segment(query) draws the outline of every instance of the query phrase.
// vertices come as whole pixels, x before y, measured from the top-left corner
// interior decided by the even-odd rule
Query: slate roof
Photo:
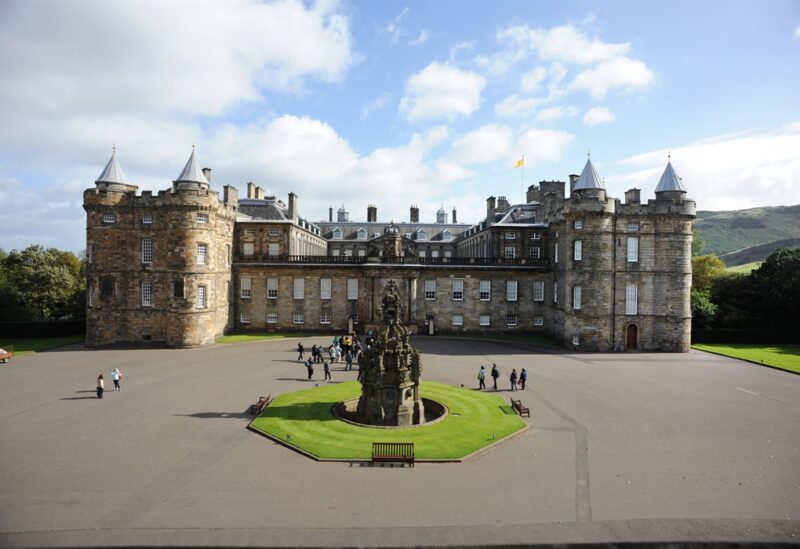
[[[686,192],[686,190],[682,183],[681,179],[675,171],[670,160],[668,163],[655,190],[656,193],[667,191],[673,191]]]
[[[588,158],[585,166],[574,188],[575,191],[581,190],[598,189],[604,189],[602,182],[593,165],[590,158]]]
[[[98,183],[111,183],[128,184],[123,172],[116,158],[116,150],[114,146],[110,159],[102,172],[95,182]]]
[[[211,185],[203,173],[201,168],[196,159],[194,145],[193,147],[191,155],[187,163],[178,177],[174,182],[179,183],[183,182],[198,183],[209,185]]]

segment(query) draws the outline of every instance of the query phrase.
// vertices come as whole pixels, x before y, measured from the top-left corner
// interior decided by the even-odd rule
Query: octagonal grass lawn
[[[367,460],[371,458],[372,442],[413,442],[415,446],[415,458],[422,461],[459,460],[522,429],[527,425],[499,395],[432,382],[422,382],[420,391],[422,397],[440,402],[449,408],[449,415],[438,422],[416,427],[400,429],[383,429],[354,425],[337,419],[332,412],[334,404],[359,397],[361,384],[353,382],[325,385],[279,396],[251,423],[250,428],[322,460]]]

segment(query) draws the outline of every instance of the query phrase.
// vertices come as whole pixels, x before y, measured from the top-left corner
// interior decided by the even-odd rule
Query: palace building
[[[352,221],[343,204],[324,221],[312,221],[299,215],[299,197],[290,191],[285,202],[250,182],[244,198],[230,184],[213,191],[210,168],[201,169],[194,152],[170,188],[153,194],[127,182],[114,152],[92,189],[86,189],[88,286],[86,344],[92,346],[152,342],[174,347],[210,345],[224,333],[256,331],[365,332],[379,324],[382,289],[393,279],[401,298],[401,320],[414,334],[543,333],[577,351],[689,351],[691,325],[690,304],[692,224],[697,209],[669,161],[652,197],[642,202],[639,188],[627,191],[623,200],[610,197],[589,158],[580,176],[570,175],[569,182],[545,181],[529,186],[524,204],[512,204],[504,197],[488,197],[485,218],[473,224],[458,224],[456,211],[438,210],[435,222],[420,221],[420,209],[411,205],[408,222],[380,222],[376,205],[368,206],[366,221]]]

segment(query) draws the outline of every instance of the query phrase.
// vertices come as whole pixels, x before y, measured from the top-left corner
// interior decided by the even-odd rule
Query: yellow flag
[[[517,161],[514,167],[514,168],[518,168],[524,166],[524,157],[523,157],[518,161]]]

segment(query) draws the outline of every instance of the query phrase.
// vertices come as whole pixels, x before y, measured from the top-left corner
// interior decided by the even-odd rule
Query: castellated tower
[[[225,186],[223,200],[210,187],[210,169],[201,170],[194,151],[170,190],[137,194],[138,187],[127,182],[114,153],[92,189],[84,191],[84,208],[87,213],[87,230],[88,288],[86,345],[92,347],[119,344],[158,342],[175,348],[210,344],[231,326],[231,270],[233,231],[238,203],[236,188]]]

